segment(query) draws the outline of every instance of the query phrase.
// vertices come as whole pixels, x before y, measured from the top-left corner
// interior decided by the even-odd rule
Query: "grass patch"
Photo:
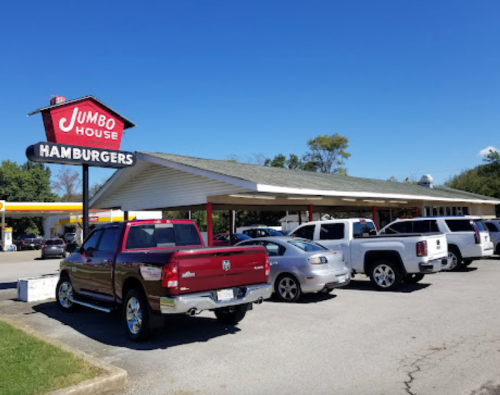
[[[74,355],[55,346],[38,339],[0,320],[0,395],[16,395],[41,394],[76,384],[82,381],[96,377],[100,373],[100,369],[89,364]]]

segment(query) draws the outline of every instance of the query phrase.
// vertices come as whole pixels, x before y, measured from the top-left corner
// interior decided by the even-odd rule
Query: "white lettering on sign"
[[[134,164],[135,158],[133,153],[112,151],[106,150],[88,148],[78,147],[68,147],[56,145],[42,144],[39,145],[39,151],[38,156],[42,158],[53,159],[67,159],[71,161],[78,161],[89,162],[93,164],[103,163],[104,165],[109,163],[126,166],[130,166]],[[63,161],[55,161],[58,162],[65,162]]]
[[[59,122],[59,127],[63,132],[68,133],[74,129],[76,134],[82,136],[102,138],[109,140],[118,140],[118,133],[113,131],[113,129],[116,125],[116,121],[112,118],[107,118],[106,115],[91,111],[80,111],[78,107],[75,107],[70,120],[69,121],[65,118],[61,118]],[[88,127],[89,124],[95,125],[99,128]],[[76,125],[81,125],[85,123],[85,127]]]

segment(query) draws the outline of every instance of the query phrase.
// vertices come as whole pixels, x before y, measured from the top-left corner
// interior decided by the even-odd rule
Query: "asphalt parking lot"
[[[500,394],[500,260],[496,258],[474,262],[465,272],[438,274],[426,277],[421,284],[406,286],[399,292],[378,292],[372,289],[366,277],[356,278],[348,288],[336,290],[332,296],[310,295],[299,304],[287,304],[271,301],[255,307],[237,327],[227,327],[217,322],[212,313],[203,313],[195,318],[182,316],[170,317],[162,331],[156,333],[150,342],[138,344],[128,341],[123,333],[119,313],[107,314],[84,309],[74,314],[61,314],[54,301],[24,304],[15,300],[16,290],[12,285],[19,276],[56,273],[59,260],[38,261],[39,252],[0,253],[0,314],[22,322],[42,333],[127,370],[129,383],[126,394],[324,394],[388,395],[395,394],[483,395]]]

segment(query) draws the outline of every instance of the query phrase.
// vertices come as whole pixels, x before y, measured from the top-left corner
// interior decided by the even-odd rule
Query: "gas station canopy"
[[[15,219],[25,217],[46,217],[54,215],[81,215],[83,211],[83,207],[82,203],[72,202],[12,202],[0,201],[0,210],[5,218],[13,218]],[[103,210],[97,209],[92,211],[97,212],[108,211],[110,210]]]

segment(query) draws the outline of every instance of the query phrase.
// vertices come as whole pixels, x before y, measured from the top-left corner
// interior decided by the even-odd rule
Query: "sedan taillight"
[[[318,256],[320,257],[313,257],[308,259],[308,262],[312,264],[324,264],[328,263],[328,262],[327,258],[323,256]]]
[[[416,248],[417,256],[419,257],[423,257],[428,255],[427,242],[428,241],[421,241],[416,244]]]

